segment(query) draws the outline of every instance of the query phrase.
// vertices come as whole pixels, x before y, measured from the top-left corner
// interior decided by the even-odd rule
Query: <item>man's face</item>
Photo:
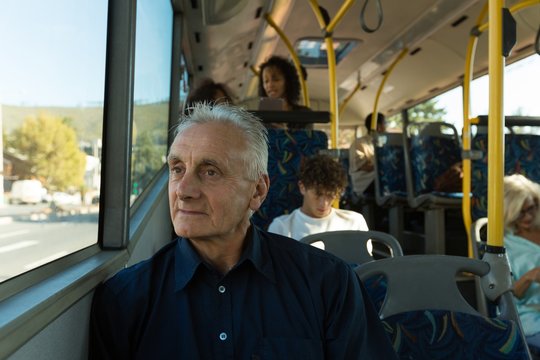
[[[171,146],[168,162],[169,168],[169,191],[170,211],[175,231],[178,235],[192,240],[203,239],[224,239],[236,236],[244,236],[249,223],[250,210],[255,211],[259,207],[267,193],[267,188],[262,183],[268,177],[257,180],[248,180],[244,160],[246,153],[246,143],[240,130],[230,124],[214,123],[193,125],[176,138]]]
[[[329,215],[331,211],[333,201],[340,195],[340,191],[325,191],[312,187],[306,188],[300,181],[299,185],[300,191],[303,196],[303,204],[301,208],[302,212],[307,215],[314,218],[321,218],[325,217]]]

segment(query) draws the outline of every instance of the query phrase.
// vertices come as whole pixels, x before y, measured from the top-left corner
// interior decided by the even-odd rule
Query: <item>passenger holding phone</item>
[[[267,61],[260,65],[259,78],[259,96],[275,99],[284,99],[283,111],[310,111],[311,109],[305,106],[298,104],[300,97],[300,81],[295,67],[291,62],[284,58],[279,56],[272,56]],[[289,124],[288,128],[293,129],[312,128],[312,125],[298,124]],[[269,127],[287,129],[287,123],[271,123]],[[305,79],[307,76],[304,69],[303,76]]]

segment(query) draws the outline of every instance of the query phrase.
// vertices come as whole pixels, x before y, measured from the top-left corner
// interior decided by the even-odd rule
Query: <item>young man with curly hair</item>
[[[367,223],[361,214],[353,211],[333,208],[332,203],[339,198],[347,183],[347,177],[344,168],[329,155],[315,155],[304,162],[301,167],[299,177],[298,185],[303,197],[303,205],[289,214],[282,215],[274,219],[270,225],[267,231],[291,237],[298,240],[308,235],[322,232],[342,230],[368,230]]]

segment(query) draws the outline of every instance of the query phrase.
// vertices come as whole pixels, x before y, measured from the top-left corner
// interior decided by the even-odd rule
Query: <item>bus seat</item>
[[[403,227],[403,208],[407,201],[404,158],[404,151],[401,133],[376,133],[373,138],[374,142],[375,190],[375,199],[378,206],[388,208],[388,213],[389,233],[398,239],[402,239]]]
[[[375,179],[376,197],[377,205],[385,207],[391,207],[398,203],[403,203],[406,199],[406,184],[404,172],[405,167],[404,158],[404,151],[402,141],[402,135],[399,133],[381,133],[374,135],[375,168],[376,174]]]
[[[482,154],[481,158],[471,160],[471,215],[473,221],[487,216],[487,178],[488,174],[487,171],[488,165],[487,161],[488,141],[487,133],[485,131],[479,132],[471,139],[471,150]],[[511,144],[513,135],[507,133],[505,136],[505,174],[513,174],[516,166],[515,158]]]
[[[540,182],[540,167],[538,167],[538,162],[540,158],[540,136],[532,134],[520,134],[514,133],[511,131],[505,135],[505,175],[509,175],[517,173],[522,174],[526,176],[533,181]],[[472,220],[476,220],[487,215],[487,149],[488,143],[487,134],[483,133],[479,133],[472,139],[471,146],[471,150],[476,150],[482,153],[482,157],[476,160],[472,160],[471,181],[471,189],[472,195],[471,204]]]
[[[471,238],[473,241],[473,252],[474,258],[478,259],[482,258],[487,240],[486,228],[488,220],[487,217],[482,217],[473,222],[471,229]]]
[[[347,185],[340,199],[340,208],[356,211],[361,213],[366,221],[369,229],[373,229],[375,225],[375,209],[374,207],[375,203],[374,194],[366,192],[362,194],[354,193],[351,176],[349,173],[349,151],[338,151],[337,156],[334,151],[328,149],[329,155],[336,157],[338,157],[341,164],[344,168],[347,175]]]
[[[524,175],[533,181],[540,182],[540,168],[538,164],[540,160],[540,136],[532,134],[513,134],[510,144],[511,148],[511,154],[513,155],[515,163],[514,173],[519,173]]]
[[[403,256],[402,248],[396,238],[389,234],[383,232],[375,231],[344,230],[342,231],[332,231],[309,235],[301,239],[300,241],[307,244],[311,244],[321,241],[324,245],[324,249],[342,259],[350,264],[358,265],[380,258],[384,258],[394,256]]]
[[[474,258],[481,260],[485,252],[487,237],[487,224],[488,220],[487,217],[482,217],[472,223],[471,230],[471,237],[473,244],[472,249]],[[496,306],[487,300],[483,293],[479,277],[475,277],[475,286],[478,311],[484,315],[494,317],[496,314]]]
[[[302,205],[302,196],[297,186],[298,176],[298,172],[302,159],[307,156],[311,156],[317,154],[320,150],[328,148],[328,139],[325,132],[317,130],[296,130],[268,129],[269,148],[268,167],[268,172],[270,179],[270,188],[266,199],[260,208],[256,211],[252,217],[252,222],[257,226],[266,230],[268,226],[274,218],[280,215],[288,213]]]
[[[378,275],[385,275],[387,282],[387,293],[379,313],[385,329],[397,353],[400,358],[429,359],[484,359],[489,358],[528,359],[529,355],[520,327],[519,319],[489,318],[476,311],[465,299],[458,289],[456,276],[467,273],[482,277],[490,274],[490,265],[483,261],[456,256],[434,255],[414,255],[384,259],[367,263],[354,269],[362,280]]]
[[[428,123],[409,123],[404,133],[405,161],[408,200],[411,207],[415,208],[422,207],[429,207],[433,205],[448,206],[460,205],[463,194],[438,192],[434,190],[435,179],[456,163],[461,162],[461,146],[456,128],[450,124],[439,122],[432,122]]]
[[[425,223],[424,237],[425,241],[425,252],[433,254],[444,254],[446,250],[445,237],[445,210],[450,209],[459,209],[462,203],[463,192],[454,193],[440,192],[434,190],[435,179],[442,174],[454,164],[461,161],[461,146],[456,128],[451,124],[440,122],[412,122],[406,125],[403,135],[406,180],[408,205],[412,208],[424,211]]]
[[[403,251],[397,239],[391,235],[383,232],[375,231],[334,231],[309,235],[299,240],[304,243],[317,245],[317,241],[324,243],[324,250],[330,252],[353,266],[357,266],[378,259],[396,256],[403,256]],[[381,275],[377,275],[364,280],[363,282],[372,302],[377,310],[381,308],[386,292],[386,278]]]

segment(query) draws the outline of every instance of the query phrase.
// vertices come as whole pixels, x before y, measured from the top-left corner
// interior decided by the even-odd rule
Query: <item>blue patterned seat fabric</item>
[[[446,171],[454,164],[461,161],[461,151],[460,144],[453,139],[455,138],[423,135],[411,136],[410,153],[413,182],[414,196],[434,192],[434,187],[435,179]]]
[[[404,151],[402,144],[398,146],[392,145],[386,145],[384,146],[376,146],[375,148],[377,164],[380,196],[396,195],[406,197],[406,183],[405,174]]]
[[[379,274],[380,275],[375,275],[363,281],[364,288],[365,287],[370,299],[372,302],[376,311],[379,312],[382,307],[384,300],[386,296],[388,286],[387,282],[387,278],[383,275]]]
[[[328,139],[326,133],[316,130],[294,130],[268,129],[269,145],[268,171],[270,179],[270,187],[268,195],[261,207],[252,217],[252,222],[257,226],[265,230],[272,220],[277,216],[288,213],[302,205],[302,196],[299,191],[297,184],[298,171],[303,158],[317,154],[320,150],[328,148]]]
[[[355,202],[355,200],[358,196],[354,194],[354,192],[352,186],[352,181],[350,175],[348,171],[349,167],[349,161],[348,157],[340,157],[339,161],[344,168],[346,172],[347,176],[347,185],[341,197],[341,201],[349,206]]]
[[[536,182],[540,182],[540,167],[537,165],[540,160],[540,136],[527,134],[507,134],[505,137],[505,175],[518,173],[526,176]],[[473,139],[471,145],[471,150],[478,150],[482,152],[482,158],[477,160],[472,160],[471,181],[471,189],[472,195],[471,204],[473,221],[487,216],[487,178],[488,160],[487,153],[488,147],[486,134],[478,134]]]
[[[468,314],[438,310],[426,310],[403,313],[391,316],[383,320],[383,325],[400,359],[457,359],[461,360],[502,359],[529,359],[524,344],[521,340],[518,327],[514,321],[484,318]]]

